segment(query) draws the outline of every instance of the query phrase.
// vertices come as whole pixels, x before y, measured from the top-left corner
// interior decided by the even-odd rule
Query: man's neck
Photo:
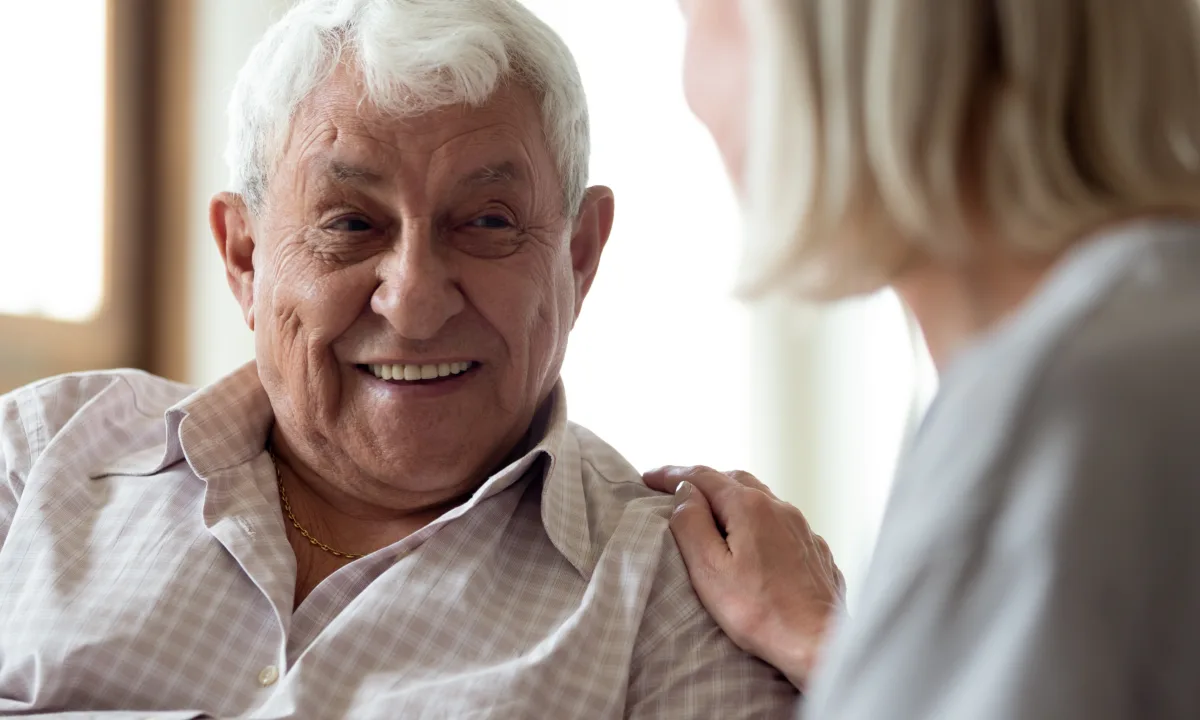
[[[445,495],[415,494],[401,503],[386,507],[380,507],[297,463],[276,429],[272,431],[273,454],[295,521],[309,533],[346,554],[363,555],[392,544],[423,528],[451,509],[464,503],[492,477],[533,450],[546,436],[550,429],[554,399],[552,394],[534,416],[526,431],[501,459],[484,471],[475,473],[457,486],[459,490]],[[288,531],[295,547],[304,551],[304,537],[287,518]]]

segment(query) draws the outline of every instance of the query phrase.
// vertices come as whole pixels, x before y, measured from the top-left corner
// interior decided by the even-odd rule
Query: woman
[[[1192,0],[682,0],[689,26],[686,82],[690,103],[718,141],[748,214],[750,287],[824,301],[891,286],[914,313],[941,374],[940,393],[903,461],[858,610],[823,651],[805,717],[845,720],[946,719],[1200,718],[1200,523],[1200,270],[1200,19]],[[649,474],[651,484],[676,491],[682,503],[672,523],[701,597],[734,639],[802,683],[820,648],[802,639],[820,634],[840,593],[836,570],[796,510],[777,501],[752,476],[670,468]]]

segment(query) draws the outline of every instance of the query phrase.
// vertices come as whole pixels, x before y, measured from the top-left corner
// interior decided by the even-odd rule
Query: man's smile
[[[425,364],[360,364],[355,367],[362,372],[371,374],[376,378],[392,384],[435,384],[458,378],[480,367],[480,363],[473,361],[457,361]]]

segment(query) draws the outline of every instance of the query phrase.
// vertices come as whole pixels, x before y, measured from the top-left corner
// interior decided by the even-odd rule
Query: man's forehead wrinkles
[[[303,149],[309,156],[336,155],[362,158],[355,161],[346,160],[345,165],[376,169],[396,163],[402,158],[424,157],[441,160],[448,156],[458,156],[467,151],[505,145],[528,156],[525,142],[511,128],[501,132],[494,128],[468,130],[446,138],[431,138],[427,135],[392,132],[388,138],[382,138],[376,133],[340,130],[332,123],[320,132],[313,132],[304,139]]]
[[[411,134],[406,137],[398,136],[395,143],[390,145],[397,153],[410,153],[417,152],[428,155],[431,160],[440,161],[458,156],[475,149],[491,148],[500,145],[515,146],[522,144],[518,130],[507,123],[497,123],[488,126],[468,128],[450,135],[437,136],[437,133],[429,134]]]
[[[311,181],[326,185],[407,187],[413,192],[419,186],[427,190],[511,186],[527,187],[530,191],[541,190],[554,161],[542,135],[540,119],[524,105],[503,97],[495,104],[476,108],[452,106],[409,119],[379,111],[371,106],[336,96],[309,103],[297,119],[302,139],[293,155],[300,161],[297,170]]]
[[[482,156],[489,155],[496,160],[490,166],[512,176],[527,175],[534,164],[534,155],[529,147],[528,140],[518,129],[505,123],[481,130],[460,134],[448,140],[433,152],[434,161],[451,160],[476,151]]]
[[[382,178],[381,170],[387,166],[378,161],[379,157],[387,154],[384,148],[378,147],[377,142],[357,128],[348,130],[333,119],[327,119],[305,138],[302,145],[298,147],[297,155],[300,167],[305,174],[326,175],[340,181],[376,182]]]
[[[297,164],[303,166],[315,152],[319,152],[319,146],[326,144],[331,145],[335,143],[338,135],[338,129],[335,124],[328,122],[321,122],[305,126],[294,127],[287,139],[282,150],[280,160],[285,161],[290,155]]]

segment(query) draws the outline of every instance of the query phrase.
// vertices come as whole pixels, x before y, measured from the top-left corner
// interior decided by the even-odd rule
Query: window
[[[144,284],[141,232],[147,226],[142,146],[148,145],[147,100],[153,84],[145,54],[152,25],[149,0],[75,0],[67,4],[43,2],[7,3],[1,12],[6,27],[15,28],[0,45],[0,90],[7,102],[0,121],[0,215],[6,222],[0,237],[0,393],[31,380],[63,372],[140,363],[141,319],[138,306]]]
[[[106,54],[107,14],[103,1],[74,2],[69,13],[54,3],[13,3],[4,9],[5,24],[13,28],[55,28],[52,34],[24,31],[12,32],[0,46],[0,84],[6,97],[15,100],[0,117],[4,173],[0,174],[0,217],[7,219],[0,237],[0,313],[78,322],[93,318],[102,305],[103,281],[106,103]],[[53,47],[47,47],[47,38],[53,38]]]

